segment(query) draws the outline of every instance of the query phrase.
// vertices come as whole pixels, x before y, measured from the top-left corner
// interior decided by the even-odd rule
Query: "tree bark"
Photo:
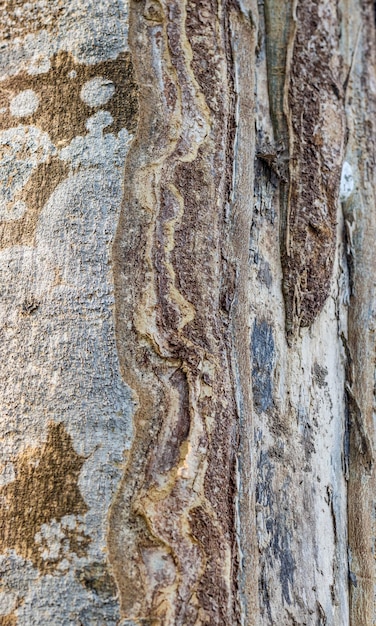
[[[375,237],[375,13],[370,0],[120,0],[31,1],[14,0],[0,4],[0,312],[2,445],[0,463],[0,626],[62,625],[295,625],[368,626],[376,624],[374,539],[375,533],[374,405],[376,304],[373,252]]]

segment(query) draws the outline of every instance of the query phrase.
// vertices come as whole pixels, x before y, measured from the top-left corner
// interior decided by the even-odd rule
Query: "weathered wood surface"
[[[373,3],[354,0],[263,0],[123,0],[6,1],[0,4],[0,401],[2,446],[0,456],[0,625],[62,625],[285,625],[370,626],[375,623],[374,493],[375,241],[375,22]]]

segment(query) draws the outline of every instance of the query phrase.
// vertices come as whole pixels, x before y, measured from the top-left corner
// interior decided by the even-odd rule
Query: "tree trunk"
[[[1,344],[0,572],[0,626],[245,625],[372,626],[376,621],[374,424],[376,303],[373,253],[376,236],[375,135],[376,131],[375,12],[369,0],[121,0],[7,1],[0,5],[0,286]]]

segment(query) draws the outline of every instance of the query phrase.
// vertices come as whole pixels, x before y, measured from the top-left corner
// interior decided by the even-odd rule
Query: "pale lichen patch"
[[[81,99],[89,106],[95,107],[100,106],[108,102],[115,92],[115,88],[112,82],[101,77],[95,77],[84,84],[80,93]]]
[[[354,190],[354,175],[352,166],[345,160],[342,167],[340,187],[340,201],[344,202],[350,198]]]
[[[35,92],[31,89],[27,89],[14,96],[10,102],[10,111],[12,116],[19,117],[27,117],[35,113],[37,109],[39,104],[39,100]]]

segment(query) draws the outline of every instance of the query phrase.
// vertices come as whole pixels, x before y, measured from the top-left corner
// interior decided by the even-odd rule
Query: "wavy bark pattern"
[[[180,624],[221,624],[237,622],[235,541],[234,532],[234,448],[236,415],[226,346],[226,313],[221,310],[221,239],[226,188],[226,156],[230,109],[223,7],[214,0],[158,2],[149,0],[130,4],[130,41],[139,88],[140,115],[137,136],[128,156],[125,175],[124,205],[114,246],[117,342],[123,376],[134,392],[135,403],[134,436],[122,484],[111,511],[109,537],[110,558],[120,592],[121,611],[126,623],[142,619],[147,623]]]

